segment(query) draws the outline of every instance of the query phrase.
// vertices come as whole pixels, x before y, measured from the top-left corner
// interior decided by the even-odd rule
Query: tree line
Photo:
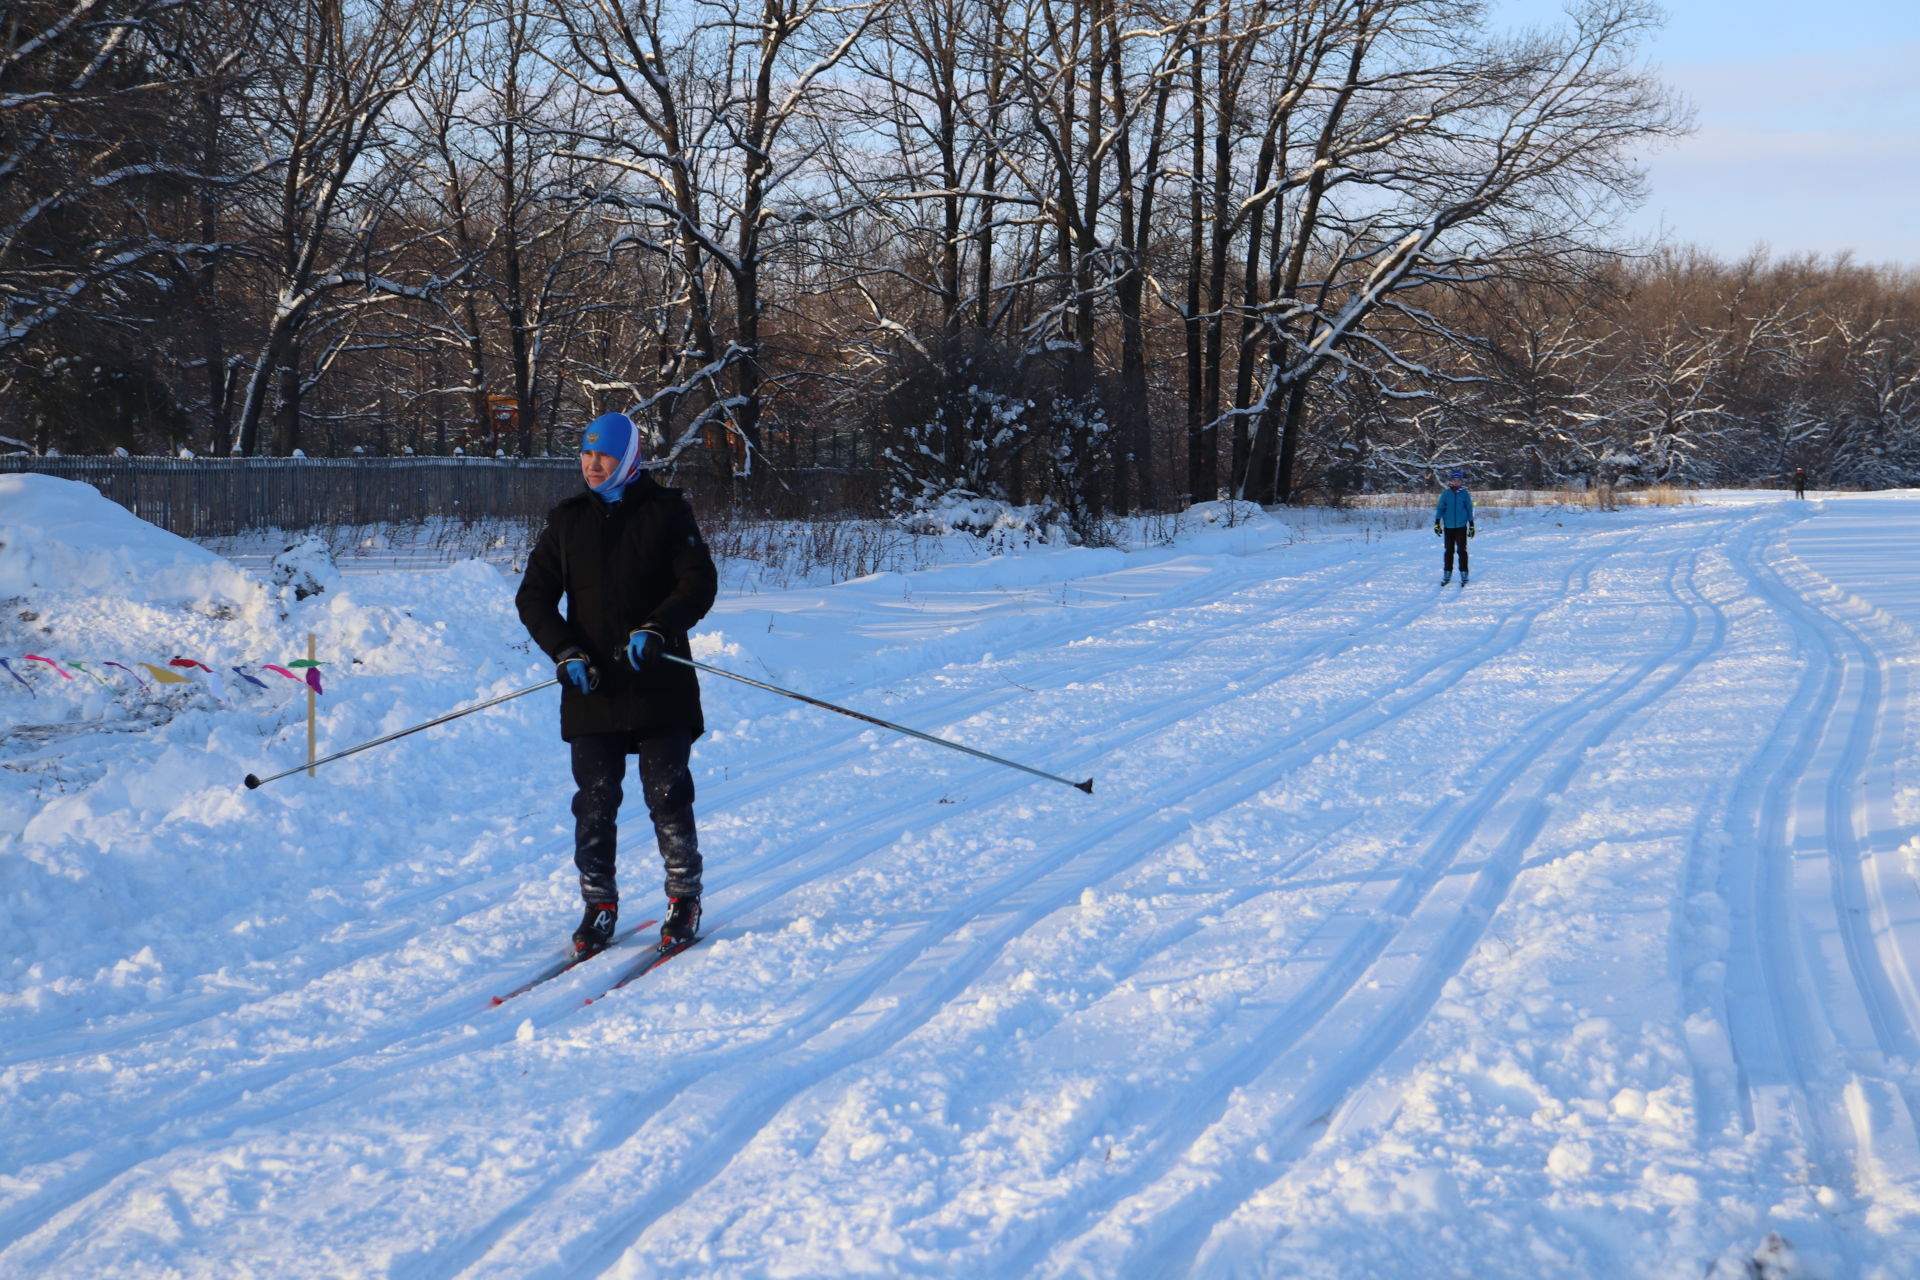
[[[1658,13],[1642,0],[1588,0],[1555,29],[1499,33],[1472,0],[15,0],[0,27],[0,435],[43,451],[568,453],[583,420],[612,408],[636,414],[661,454],[750,496],[807,467],[866,471],[899,503],[971,494],[1079,513],[1174,506],[1227,492],[1263,502],[1423,482],[1435,466],[1472,465],[1481,484],[1636,479],[1741,483],[1807,464],[1829,483],[1888,483],[1915,474],[1915,277],[1838,261],[1628,254],[1613,219],[1641,195],[1635,153],[1686,128],[1685,111],[1640,62]]]

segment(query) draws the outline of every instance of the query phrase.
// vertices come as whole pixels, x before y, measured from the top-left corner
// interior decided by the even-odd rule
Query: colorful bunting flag
[[[136,683],[143,689],[147,688],[145,682],[140,679],[139,675],[130,668],[121,663],[109,661],[103,665],[111,667],[117,667],[126,672],[135,679]]]
[[[177,655],[163,666],[141,661],[132,666],[116,661],[95,661],[99,667],[117,669],[132,677],[140,688],[146,689],[148,684],[133,667],[143,667],[155,682],[163,684],[193,684],[197,682],[189,673],[201,672],[201,680],[220,701],[227,701],[228,693],[225,677],[215,668],[197,659]],[[258,669],[270,671],[308,687],[316,695],[324,692],[320,669],[326,664],[318,660],[303,658],[285,664],[262,663]],[[72,680],[76,671],[103,687],[111,687],[110,682],[85,661],[68,659],[64,667],[53,658],[39,654],[26,654],[14,660],[43,664],[65,680]],[[0,658],[0,664],[13,681],[25,687],[31,695],[37,696],[37,689],[7,658]],[[269,685],[242,666],[230,666],[229,671],[253,685],[265,689]]]
[[[224,702],[227,696],[223,680],[219,673],[205,664],[186,657],[176,657],[170,661],[169,666],[191,669],[196,668],[205,673],[207,683],[217,700]]]
[[[4,666],[13,679],[26,687],[32,696],[37,696],[37,692],[30,683],[25,680],[19,673],[15,671],[6,659],[0,657],[0,666]]]

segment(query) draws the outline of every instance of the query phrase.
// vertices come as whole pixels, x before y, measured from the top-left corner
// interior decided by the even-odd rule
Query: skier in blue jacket
[[[1462,587],[1468,583],[1468,540],[1475,535],[1472,495],[1465,489],[1463,472],[1457,469],[1449,473],[1446,489],[1441,492],[1435,505],[1434,533],[1444,538],[1443,586],[1450,583],[1456,550],[1458,555]]]

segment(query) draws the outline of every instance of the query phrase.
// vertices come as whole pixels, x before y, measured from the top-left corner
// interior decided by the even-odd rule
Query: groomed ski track
[[[493,1010],[487,999],[536,970],[568,921],[552,907],[568,847],[551,833],[565,793],[503,783],[499,852],[432,891],[385,896],[353,885],[273,957],[174,981],[175,999],[97,1014],[84,1000],[12,1019],[0,1055],[9,1097],[39,1117],[0,1141],[0,1277],[381,1275],[416,1280],[609,1276],[1692,1276],[1782,1230],[1815,1275],[1910,1276],[1920,1231],[1920,803],[1910,702],[1920,596],[1896,570],[1920,562],[1915,500],[1865,497],[1596,514],[1527,511],[1482,523],[1472,587],[1436,592],[1438,541],[1409,534],[1321,544],[1248,536],[1229,552],[1156,555],[1032,588],[1012,612],[927,573],[859,641],[878,675],[816,688],[825,696],[1097,784],[1094,797],[705,682],[714,736],[697,748],[710,931],[701,948],[588,1007],[625,959],[615,951]],[[776,603],[731,600],[714,621],[777,663]],[[628,808],[628,894],[652,880],[643,822]],[[913,626],[946,617],[914,659]]]

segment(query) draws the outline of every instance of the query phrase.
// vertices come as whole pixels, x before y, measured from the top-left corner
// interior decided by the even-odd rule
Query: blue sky
[[[1627,229],[1703,246],[1728,257],[1765,243],[1777,254],[1853,252],[1858,260],[1920,266],[1920,0],[1668,0],[1668,23],[1647,48],[1648,62],[1692,102],[1698,132],[1645,156],[1651,197]],[[1552,25],[1563,15],[1561,0],[1490,0],[1491,17],[1497,25]]]

